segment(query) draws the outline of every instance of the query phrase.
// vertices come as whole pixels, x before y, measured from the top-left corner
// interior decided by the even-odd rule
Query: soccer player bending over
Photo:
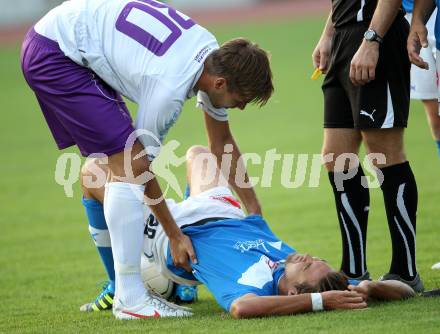
[[[186,285],[205,284],[220,305],[235,318],[244,318],[277,315],[285,315],[325,310],[366,308],[368,299],[395,300],[411,297],[415,294],[409,286],[397,281],[362,281],[357,285],[349,285],[346,275],[332,268],[324,260],[305,254],[300,254],[294,249],[275,236],[263,218],[259,215],[246,216],[241,207],[218,170],[214,171],[216,177],[209,173],[206,160],[214,157],[205,147],[195,146],[187,151],[187,181],[190,187],[190,197],[179,204],[172,200],[166,200],[172,215],[178,225],[191,240],[198,258],[198,263],[191,263],[192,273],[175,266],[170,252],[169,241],[161,226],[153,216],[148,217],[145,232],[144,253],[156,263],[163,275],[177,283]],[[83,186],[85,199],[103,201],[104,189],[89,189]],[[90,161],[82,170],[83,178],[93,176],[97,166],[96,161]],[[99,165],[105,172],[106,166]],[[207,185],[207,180],[214,180]]]
[[[22,47],[21,62],[24,77],[35,94],[45,118],[59,149],[77,145],[83,156],[94,154],[106,155],[108,159],[108,176],[105,194],[104,208],[96,203],[85,207],[95,223],[90,225],[91,229],[104,231],[99,238],[93,231],[94,239],[102,246],[99,251],[104,263],[115,263],[111,281],[97,301],[104,308],[112,299],[104,296],[115,293],[114,316],[125,319],[132,312],[148,317],[161,310],[161,315],[166,316],[162,308],[170,305],[161,303],[148,294],[141,280],[140,269],[144,223],[144,194],[150,199],[162,199],[162,191],[155,177],[150,172],[150,161],[155,156],[168,132],[179,118],[185,101],[197,95],[198,104],[204,112],[205,126],[211,150],[221,158],[225,144],[232,146],[232,166],[239,165],[240,152],[229,126],[227,109],[235,108],[244,109],[248,103],[266,104],[273,92],[272,76],[267,53],[256,45],[242,38],[235,39],[220,46],[213,35],[186,15],[161,2],[153,0],[72,0],[64,2],[45,15],[27,34]],[[177,226],[164,201],[148,201],[149,208],[160,221],[169,239],[170,248],[176,264],[191,271],[189,260],[197,262],[191,242]],[[253,188],[240,188],[234,183],[235,175],[230,173],[231,184],[249,213],[261,214],[262,210]],[[136,103],[138,108],[134,125],[122,95]],[[152,147],[148,157],[138,158],[144,147]],[[106,246],[111,236],[112,252]]]

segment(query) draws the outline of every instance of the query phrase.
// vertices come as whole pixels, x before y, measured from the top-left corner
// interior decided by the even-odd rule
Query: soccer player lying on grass
[[[361,309],[367,307],[368,299],[396,300],[414,296],[414,290],[399,281],[362,281],[356,286],[349,285],[346,276],[330,267],[324,260],[305,254],[300,254],[275,236],[261,216],[255,215],[246,217],[239,204],[217,169],[214,181],[207,185],[202,176],[208,177],[206,159],[211,155],[205,147],[196,146],[187,151],[187,179],[191,192],[189,198],[179,203],[167,200],[171,213],[182,230],[192,241],[199,260],[197,264],[192,263],[192,272],[187,272],[175,266],[171,257],[167,237],[159,223],[153,216],[148,217],[145,232],[144,254],[149,258],[153,258],[163,275],[177,283],[191,285],[204,283],[211,292],[219,304],[235,318],[243,318],[276,315],[287,315],[322,310],[347,309]],[[104,189],[88,189],[83,186],[85,198],[89,200],[102,201]],[[92,161],[83,168],[83,177],[92,176],[92,171],[97,165]],[[132,312],[129,316],[136,319],[136,313]],[[160,316],[160,312],[151,315],[156,317]]]

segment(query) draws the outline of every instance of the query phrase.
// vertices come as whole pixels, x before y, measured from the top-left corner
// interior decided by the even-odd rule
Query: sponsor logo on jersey
[[[237,250],[238,250],[242,253],[244,253],[253,249],[261,249],[268,253],[269,251],[266,246],[264,240],[260,239],[252,241],[239,241],[232,247]]]
[[[207,46],[200,50],[194,59],[196,61],[199,63],[202,63],[207,55],[212,49],[211,47]]]

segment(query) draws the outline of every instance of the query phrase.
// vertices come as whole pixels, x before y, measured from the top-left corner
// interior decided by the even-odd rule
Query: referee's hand
[[[428,43],[427,36],[428,34],[426,26],[421,22],[413,22],[411,28],[407,42],[407,49],[409,58],[412,63],[420,68],[428,70],[429,66],[427,62],[424,61],[422,57],[420,57],[420,52],[422,47],[424,48],[428,47]]]
[[[351,62],[350,71],[349,75],[350,79],[355,86],[359,86],[367,84],[375,79],[375,72],[379,57],[379,42],[374,42],[366,41],[364,40],[356,53],[353,58]]]
[[[320,71],[325,74],[327,71],[329,65],[329,61],[330,57],[332,41],[331,37],[329,37],[325,35],[323,35],[319,41],[312,54],[312,59],[314,67],[315,68],[319,68]]]

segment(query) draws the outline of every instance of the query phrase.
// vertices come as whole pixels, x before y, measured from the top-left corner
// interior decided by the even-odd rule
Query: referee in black
[[[410,96],[410,66],[406,46],[409,29],[400,0],[332,0],[332,9],[321,37],[313,53],[314,66],[326,74],[322,87],[324,95],[324,130],[323,155],[329,157],[333,154],[333,161],[325,163],[336,201],[336,207],[342,236],[343,250],[341,270],[351,279],[369,279],[366,262],[366,247],[367,227],[370,199],[367,181],[357,158],[362,141],[368,153],[378,153],[378,158],[372,160],[381,185],[392,243],[392,258],[389,272],[382,276],[382,280],[397,279],[409,285],[417,292],[423,291],[423,284],[416,268],[416,217],[418,197],[416,182],[404,150],[404,130],[407,125]]]

